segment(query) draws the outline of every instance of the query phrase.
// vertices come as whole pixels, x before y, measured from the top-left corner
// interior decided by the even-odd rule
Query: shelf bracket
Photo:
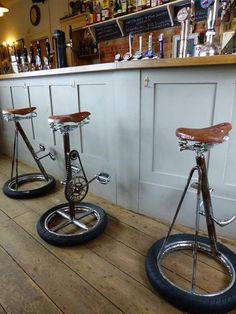
[[[170,19],[171,25],[172,26],[174,26],[174,6],[169,4],[168,3],[167,8],[168,14]]]
[[[88,29],[94,41],[96,41],[96,37],[95,28],[94,27],[90,27],[89,25]]]
[[[116,19],[116,22],[118,26],[121,33],[122,37],[124,37],[124,32],[123,21],[120,19]]]

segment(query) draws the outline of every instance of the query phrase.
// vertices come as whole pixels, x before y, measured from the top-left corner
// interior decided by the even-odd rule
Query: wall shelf
[[[124,15],[117,17],[104,21],[84,26],[83,29],[88,29],[92,36],[95,41],[96,39],[96,30],[100,29],[109,31],[109,27],[111,33],[113,29],[113,34],[118,29],[120,33],[120,37],[126,36],[128,34],[125,30],[124,24],[125,24],[127,19],[128,20],[144,16],[151,15],[151,13],[166,12],[166,17],[164,18],[168,17],[170,26],[174,26],[174,8],[185,4],[189,4],[191,2],[188,0],[177,0],[165,4],[146,9],[136,12]],[[155,23],[158,24],[158,21]]]

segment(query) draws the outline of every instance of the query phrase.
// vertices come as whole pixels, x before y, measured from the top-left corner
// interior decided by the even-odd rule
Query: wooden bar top
[[[211,66],[215,66],[236,65],[236,55],[218,55],[220,56],[202,57],[176,58],[156,59],[146,60],[142,60],[134,61],[136,60],[127,61],[98,64],[62,68],[29,72],[18,73],[10,74],[6,74],[0,75],[0,79],[7,79],[33,77],[69,74],[76,74],[90,72],[95,72],[117,70],[144,69],[172,68],[183,67],[194,67]]]

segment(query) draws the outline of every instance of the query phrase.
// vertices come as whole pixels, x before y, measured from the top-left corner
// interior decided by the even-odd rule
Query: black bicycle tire
[[[45,180],[45,185],[39,187],[31,190],[15,190],[11,188],[12,182],[15,182],[14,181],[16,177],[14,177],[5,182],[3,186],[3,190],[4,194],[11,198],[18,199],[27,199],[36,197],[41,196],[46,194],[54,188],[56,184],[56,181],[54,177],[48,174],[48,181]],[[29,177],[28,178],[27,182],[33,181],[38,181],[34,179],[32,178],[40,176],[43,179],[37,180],[42,182],[44,178],[41,173],[26,173],[28,174],[23,174],[18,176],[18,181],[21,182],[19,181],[23,178]]]
[[[44,240],[50,244],[57,246],[73,246],[83,244],[95,238],[101,234],[104,230],[107,224],[107,216],[104,210],[100,207],[94,204],[89,203],[85,202],[80,202],[74,206],[79,206],[92,207],[100,217],[100,220],[96,226],[89,231],[79,235],[78,234],[69,236],[57,235],[47,230],[45,226],[45,222],[48,216],[55,211],[64,207],[68,205],[68,203],[61,204],[54,207],[50,209],[43,214],[38,221],[36,226],[39,236]]]
[[[202,313],[211,314],[226,313],[236,308],[236,279],[233,283],[229,290],[219,295],[213,296],[206,296],[194,295],[177,288],[171,284],[168,280],[164,278],[160,270],[156,261],[158,253],[160,252],[164,239],[162,238],[153,244],[153,245],[149,250],[145,259],[145,265],[146,273],[151,284],[156,291],[165,299],[170,303],[181,310],[190,313],[197,314]],[[236,272],[236,254],[230,250],[225,246],[220,243],[217,243],[218,250],[224,255],[225,255],[232,264],[235,272]],[[171,235],[168,240],[168,244],[183,241],[194,241],[194,235],[188,234],[179,234],[175,235]],[[208,238],[199,236],[198,241],[209,245],[209,241]]]

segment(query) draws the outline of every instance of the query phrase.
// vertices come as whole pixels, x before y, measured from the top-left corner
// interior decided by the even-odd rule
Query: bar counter
[[[174,58],[146,60],[137,60],[108,63],[82,66],[77,66],[65,68],[48,70],[37,71],[20,73],[16,74],[12,74],[0,75],[0,79],[19,78],[26,77],[39,76],[43,76],[79,73],[89,72],[122,70],[137,69],[175,68],[182,67],[180,68],[190,67],[209,66],[213,66],[236,65],[236,55],[218,55],[220,56],[204,57],[200,57],[178,58]]]
[[[214,188],[213,197],[214,213],[217,218],[227,218],[233,215],[236,210],[236,78],[236,55],[175,59],[148,60],[101,64],[5,75],[0,75],[0,109],[33,106],[37,107],[37,116],[32,122],[24,120],[24,126],[36,150],[41,142],[47,149],[54,151],[57,157],[56,161],[42,160],[47,171],[61,180],[65,177],[62,139],[60,134],[52,134],[46,119],[52,114],[66,114],[78,111],[91,111],[91,121],[81,129],[72,132],[71,147],[81,151],[81,155],[88,178],[102,170],[111,174],[111,181],[108,185],[102,186],[93,182],[90,187],[90,191],[105,198],[114,203],[137,212],[164,220],[169,223],[175,211],[178,200],[185,185],[190,168],[194,165],[194,152],[179,152],[175,131],[177,127],[200,128],[227,121],[232,123],[233,127],[228,142],[214,147],[208,156],[207,161],[210,184]],[[13,136],[13,125],[0,119],[0,152],[11,155]],[[194,222],[195,190],[189,190],[179,222],[190,227]],[[222,234],[236,239],[235,228],[233,224],[218,230]],[[32,157],[26,154],[25,146],[20,145],[19,159],[33,165]]]

